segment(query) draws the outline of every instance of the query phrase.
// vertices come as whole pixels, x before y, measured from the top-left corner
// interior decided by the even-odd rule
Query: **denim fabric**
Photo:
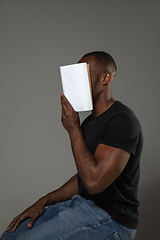
[[[102,209],[98,207],[90,200],[86,200],[78,195],[75,195],[71,200],[49,206],[50,207],[46,208],[44,213],[36,222],[34,226],[30,230],[27,226],[28,220],[22,222],[15,232],[9,231],[4,233],[0,239],[3,240],[53,240],[117,240],[133,240],[136,230],[126,228],[122,226],[113,220],[109,214]]]

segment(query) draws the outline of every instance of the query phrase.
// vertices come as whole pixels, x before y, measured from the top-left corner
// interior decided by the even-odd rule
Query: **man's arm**
[[[74,195],[78,194],[78,181],[77,174],[75,175],[61,187],[58,189],[48,194],[44,197],[43,197],[45,200],[45,206],[46,206],[54,204],[58,202],[67,201],[65,200],[70,200]]]
[[[99,144],[93,156],[88,150],[83,137],[81,129],[78,114],[74,110],[64,95],[62,93],[61,97],[62,111],[62,123],[64,127],[68,132],[70,137],[71,143],[72,148],[75,161],[79,175],[85,186],[87,190],[90,194],[96,194],[101,192],[107,188],[121,173],[126,165],[131,154],[121,149],[116,148],[108,146],[103,144]]]
[[[45,206],[46,206],[67,200],[71,199],[74,195],[78,194],[78,185],[77,174],[76,174],[60,188],[54,191],[49,193],[45,196],[41,198],[35,203],[20,214],[15,218],[13,220],[10,224],[6,230],[7,232],[10,228],[14,227],[12,231],[14,232],[21,222],[27,218],[28,216],[30,219],[28,226],[30,229],[34,224],[37,219],[44,213],[44,210]]]

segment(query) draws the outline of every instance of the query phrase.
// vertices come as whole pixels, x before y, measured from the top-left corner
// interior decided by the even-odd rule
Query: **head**
[[[117,68],[116,64],[114,60],[111,55],[103,51],[93,51],[95,52],[91,52],[86,54],[81,58],[92,57],[94,57],[96,64],[98,64],[100,67],[101,65],[102,71],[107,72],[111,72],[115,74],[116,74]]]
[[[91,79],[93,95],[94,100],[96,100],[99,96],[109,95],[112,91],[112,87],[116,73],[117,69],[116,64],[113,58],[108,53],[101,51],[95,51],[85,54],[79,61],[79,63],[83,62],[87,62],[89,64],[90,68]]]

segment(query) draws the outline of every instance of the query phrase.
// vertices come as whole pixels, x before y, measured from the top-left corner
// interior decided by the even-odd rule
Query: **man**
[[[61,95],[62,115],[62,124],[69,134],[74,158],[77,169],[77,174],[61,187],[43,197],[13,220],[3,235],[1,239],[16,239],[20,240],[51,239],[77,239],[106,240],[117,239],[126,240],[133,239],[138,225],[138,207],[137,192],[139,176],[139,165],[143,142],[141,128],[139,122],[131,109],[121,103],[113,98],[112,89],[113,84],[116,73],[116,66],[115,62],[111,56],[104,52],[97,51],[85,55],[80,59],[79,63],[86,62],[89,64],[91,77],[93,100],[93,110],[91,115],[85,119],[81,127],[78,114],[74,110],[64,95]]]

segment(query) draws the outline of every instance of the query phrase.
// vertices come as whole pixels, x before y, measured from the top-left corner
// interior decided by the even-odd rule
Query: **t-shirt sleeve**
[[[135,154],[136,148],[138,143],[139,135],[139,124],[137,120],[134,116],[130,116],[129,114],[123,114],[123,113],[113,117],[107,125],[102,135],[100,144],[101,143],[110,146],[122,149],[132,154]]]

